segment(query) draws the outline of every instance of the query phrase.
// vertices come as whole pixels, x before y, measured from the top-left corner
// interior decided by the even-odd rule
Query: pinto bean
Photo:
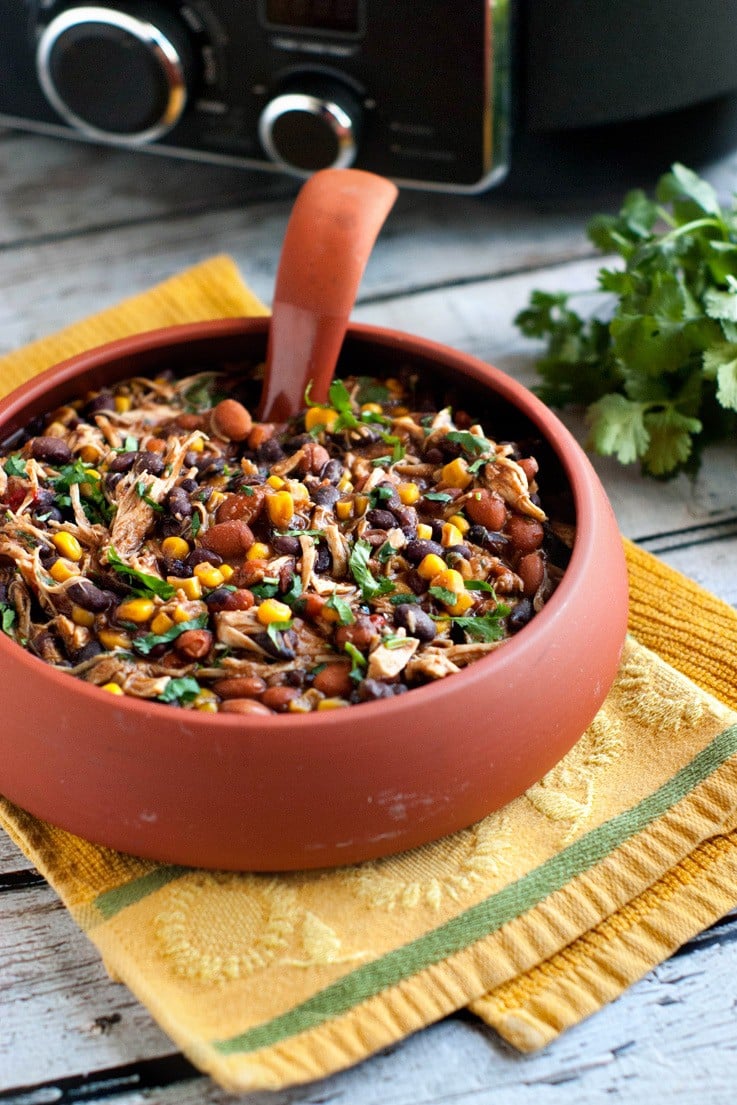
[[[201,544],[206,548],[214,551],[225,560],[243,557],[254,542],[254,536],[248,524],[240,519],[233,519],[223,522],[218,522],[203,534],[201,538]]]
[[[210,420],[211,427],[215,435],[226,440],[239,442],[246,440],[250,433],[253,425],[251,414],[241,403],[233,399],[224,399],[212,409]]]
[[[350,676],[350,666],[342,662],[327,663],[324,668],[315,675],[312,686],[327,697],[348,697],[353,687],[353,682]]]
[[[224,699],[238,699],[259,698],[267,688],[264,680],[257,676],[234,676],[216,681],[211,688],[220,697]]]
[[[265,493],[259,488],[253,488],[251,494],[243,493],[228,494],[217,510],[216,518],[218,523],[234,520],[240,520],[250,524],[260,513],[265,500]]]
[[[487,489],[482,488],[473,491],[465,502],[465,510],[471,521],[494,531],[500,530],[504,525],[507,513],[506,507],[502,499]]]
[[[298,696],[300,692],[297,688],[284,685],[276,685],[266,689],[261,696],[261,702],[270,709],[278,713],[286,711],[291,700]]]
[[[523,594],[527,596],[533,596],[543,581],[545,573],[543,555],[539,552],[532,552],[521,557],[517,567],[517,572],[523,584]]]
[[[542,524],[534,519],[514,513],[508,520],[505,531],[518,552],[523,555],[539,548],[543,541],[544,531]]]
[[[175,651],[188,660],[200,660],[207,656],[213,644],[213,635],[206,629],[191,629],[182,633],[175,639]]]
[[[245,698],[239,699],[236,698],[223,701],[219,706],[218,710],[222,713],[233,714],[259,716],[273,716],[274,711],[262,703],[252,698]]]

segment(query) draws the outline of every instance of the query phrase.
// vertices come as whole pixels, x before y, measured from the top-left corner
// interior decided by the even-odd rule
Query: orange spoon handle
[[[385,178],[359,170],[330,169],[317,172],[302,186],[288,222],[277,273],[259,417],[264,420],[282,421],[302,409],[307,386],[314,401],[325,402],[363,272],[376,239],[397,195],[397,187]]]

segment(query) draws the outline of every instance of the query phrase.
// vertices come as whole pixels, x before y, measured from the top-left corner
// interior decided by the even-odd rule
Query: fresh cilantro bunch
[[[603,254],[619,254],[625,267],[599,269],[598,286],[607,296],[604,311],[585,319],[570,307],[571,295],[535,291],[515,322],[525,335],[546,340],[548,349],[537,365],[544,382],[534,390],[549,406],[584,405],[590,432],[588,446],[600,454],[613,455],[625,465],[639,460],[644,473],[661,479],[698,469],[704,446],[718,440],[733,438],[737,429],[737,201],[725,212],[712,186],[683,165],[676,164],[658,182],[654,201],[640,189],[629,192],[618,215],[595,216],[587,228],[588,237]]]

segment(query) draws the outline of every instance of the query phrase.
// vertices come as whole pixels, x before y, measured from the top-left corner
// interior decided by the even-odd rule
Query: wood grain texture
[[[282,178],[109,150],[0,131],[0,353],[108,305],[216,252],[231,252],[255,291],[268,303],[295,183]],[[520,1057],[469,1014],[461,1013],[320,1084],[249,1097],[250,1105],[441,1105],[483,1105],[496,1100],[508,1105],[603,1105],[615,1100],[721,1105],[732,1098],[736,1051],[737,919],[733,916],[636,984],[618,1000],[535,1056]],[[0,839],[0,1095],[18,1105],[102,1099],[126,1105],[226,1105],[234,1100],[191,1069],[125,988],[109,979],[95,951],[21,853],[4,835]],[[393,212],[366,271],[355,319],[418,333],[475,354],[529,384],[534,382],[535,344],[522,339],[512,321],[533,288],[592,290],[599,262],[584,234],[585,221],[597,209],[614,209],[620,197],[613,193],[566,205],[404,193]],[[608,460],[595,460],[624,532],[733,604],[737,604],[737,508],[734,449],[711,450],[697,479],[654,484]],[[737,183],[737,157],[714,166],[709,175],[724,198]],[[564,419],[581,441],[587,431],[574,411]]]

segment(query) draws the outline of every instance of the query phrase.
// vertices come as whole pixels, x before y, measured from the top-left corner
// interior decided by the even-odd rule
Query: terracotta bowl
[[[546,439],[550,454],[544,464],[570,492],[577,530],[572,557],[560,586],[539,614],[503,647],[455,675],[394,698],[306,716],[276,716],[268,719],[206,714],[109,694],[48,666],[0,633],[0,793],[29,812],[97,843],[160,861],[222,869],[283,870],[346,864],[411,848],[468,826],[513,799],[541,777],[574,745],[601,706],[617,670],[627,625],[627,580],[621,540],[609,502],[585,454],[557,418],[524,387],[470,356],[403,333],[356,325],[350,328],[342,360],[347,369],[392,376],[400,363],[411,363],[463,397],[467,410],[500,410],[506,420]],[[79,355],[29,382],[0,404],[0,440],[67,400],[131,375],[155,373],[165,367],[186,372],[264,356],[268,319],[204,323],[143,334]]]

